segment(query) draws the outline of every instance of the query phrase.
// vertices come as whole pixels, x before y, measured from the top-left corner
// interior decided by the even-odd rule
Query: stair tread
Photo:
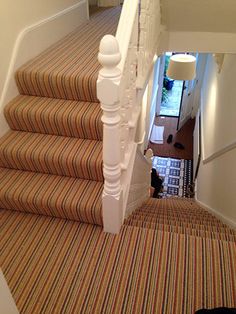
[[[146,221],[157,221],[157,222],[161,220],[165,221],[184,222],[190,222],[190,221],[195,223],[202,222],[211,225],[211,224],[215,224],[218,225],[218,224],[222,225],[223,223],[216,218],[215,217],[211,219],[198,218],[190,216],[188,217],[180,217],[172,216],[174,217],[162,215],[142,215],[138,214],[136,215],[135,213],[127,219],[138,219]]]
[[[36,173],[32,172],[0,168],[0,184],[1,188],[0,193],[0,208],[9,209],[63,218],[95,224],[102,225],[102,220],[101,197],[103,189],[103,183],[94,181],[78,179],[60,176]]]
[[[101,104],[89,102],[65,100],[42,97],[29,96],[25,95],[18,95],[5,107],[4,111],[6,119],[11,129],[21,131],[40,133],[88,139],[102,140],[102,135],[103,125],[101,120],[102,112],[100,105]]]
[[[189,221],[172,220],[164,219],[153,219],[149,218],[145,220],[143,218],[137,217],[132,217],[132,219],[127,219],[127,223],[129,223],[133,221],[139,221],[149,223],[159,224],[163,224],[177,226],[181,226],[185,227],[187,226],[192,228],[208,230],[212,230],[216,228],[220,228],[226,230],[232,230],[227,226],[222,223],[221,225],[220,223],[216,225],[213,224],[201,223],[192,222],[190,218]]]
[[[177,226],[165,225],[166,224],[153,226],[143,224],[135,222],[132,223],[126,225],[129,226],[138,227],[150,230],[154,230],[167,232],[180,234],[190,236],[206,238],[219,240],[226,241],[236,242],[236,235],[234,235],[230,233],[215,231],[208,230],[204,230],[200,229],[201,230],[190,228]]]
[[[173,211],[167,212],[166,210],[162,211],[157,210],[156,212],[152,212],[148,211],[137,210],[134,214],[136,215],[154,217],[159,217],[161,216],[181,218],[193,217],[195,219],[210,219],[219,221],[217,218],[208,213],[201,213],[199,216],[199,213],[189,212],[184,212],[181,210],[175,212]]]
[[[119,19],[121,8],[118,6],[93,15],[88,23],[84,24],[42,53],[37,57],[29,61],[18,70],[16,74],[16,80],[18,88],[21,94],[25,94],[39,96],[65,99],[91,101],[98,102],[96,91],[96,83],[100,66],[97,58],[100,40],[108,33],[114,35],[116,31]]]
[[[65,137],[53,135],[15,131],[8,131],[0,140],[0,167],[3,167],[22,170],[74,177],[90,180],[103,181],[102,158],[102,142],[93,140]]]

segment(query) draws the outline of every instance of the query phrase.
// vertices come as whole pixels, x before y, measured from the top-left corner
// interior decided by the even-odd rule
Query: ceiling
[[[166,26],[168,31],[176,31],[209,32],[219,32],[236,33],[236,0],[161,0],[162,20],[162,24]]]

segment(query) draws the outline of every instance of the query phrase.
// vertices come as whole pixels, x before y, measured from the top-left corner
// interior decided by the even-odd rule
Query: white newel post
[[[121,128],[120,124],[121,120],[120,113],[120,104],[119,97],[121,73],[117,66],[121,60],[121,56],[118,43],[115,37],[111,35],[106,35],[101,39],[99,50],[98,59],[102,67],[99,73],[97,84],[97,96],[100,101],[103,112],[102,120],[103,124],[103,163],[104,185],[103,195],[102,199],[104,232],[118,233],[122,224],[123,215],[122,210],[121,172],[121,133]]]

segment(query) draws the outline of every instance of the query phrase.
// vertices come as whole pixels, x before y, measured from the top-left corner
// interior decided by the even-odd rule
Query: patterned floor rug
[[[155,156],[153,159],[153,167],[156,168],[159,174],[163,179],[163,193],[159,193],[162,198],[171,196],[184,197],[188,197],[187,189],[188,185],[192,182],[192,160],[177,159],[160,157]]]

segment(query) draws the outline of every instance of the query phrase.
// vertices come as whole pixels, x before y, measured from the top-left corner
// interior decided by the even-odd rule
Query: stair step
[[[161,219],[173,221],[183,221],[187,222],[190,221],[196,223],[204,223],[217,224],[221,223],[218,219],[214,218],[205,217],[203,216],[199,217],[191,216],[192,215],[187,216],[181,215],[183,216],[169,215],[162,214],[154,215],[148,215],[134,214],[134,218],[139,218],[145,220],[150,218],[151,219],[157,219],[157,220]],[[131,218],[132,220],[132,217],[130,217]]]
[[[6,119],[11,129],[14,130],[63,136],[74,137],[85,139],[98,140],[102,140],[102,134],[103,126],[101,121],[102,111],[99,103],[95,103],[87,102],[56,99],[23,95],[19,95],[6,106],[4,111]]]
[[[192,217],[191,216],[187,217],[177,217],[165,216],[159,215],[161,216],[155,215],[146,215],[134,214],[128,218],[128,220],[137,219],[143,220],[146,221],[153,221],[153,222],[157,221],[157,222],[161,220],[165,221],[182,222],[189,222],[197,224],[217,225],[222,225],[222,222],[215,218],[211,219],[204,219]]]
[[[103,187],[103,183],[99,182],[72,178],[53,175],[42,174],[16,170],[0,168],[0,184],[1,188],[0,193],[0,208],[8,209],[63,218],[95,224],[102,225],[102,217],[101,198]]]
[[[172,198],[159,199],[151,198],[144,204],[143,208],[154,210],[159,209],[166,209],[173,210],[171,209],[177,210],[181,209],[183,210],[190,209],[206,211],[201,207],[192,199],[181,198],[175,197],[170,197]]]
[[[155,214],[156,213],[179,213],[184,214],[207,215],[212,216],[212,214],[203,209],[197,208],[199,209],[184,208],[186,209],[170,209],[164,208],[166,209],[160,208],[151,209],[144,207],[146,208],[141,208],[136,210],[135,212],[151,213]]]
[[[3,167],[22,170],[51,174],[73,177],[90,180],[103,181],[102,162],[102,141],[88,140],[53,135],[49,135],[34,133],[14,131],[10,131],[0,139],[0,167]]]
[[[184,217],[182,216],[189,217],[187,216],[196,217],[204,217],[217,219],[216,217],[212,216],[213,215],[205,211],[203,212],[194,211],[188,210],[190,211],[184,211],[180,209],[178,210],[174,210],[158,209],[154,211],[146,210],[136,210],[135,213],[136,214],[155,216],[156,215],[162,215],[177,216]]]
[[[57,98],[71,100],[81,100],[85,101],[98,102],[96,91],[96,86],[99,69],[101,67],[97,59],[98,52],[100,41],[104,35],[108,34],[108,24],[109,26],[109,34],[115,35],[119,19],[121,9],[119,6],[107,10],[91,18],[89,23],[84,24],[73,32],[59,41],[35,58],[23,65],[16,73],[16,81],[20,94],[25,94],[44,97]]]
[[[149,218],[145,219],[138,217],[133,216],[134,217],[130,218],[126,219],[127,223],[134,221],[138,221],[150,223],[159,224],[164,224],[176,226],[183,226],[197,229],[212,230],[212,228],[220,228],[227,229],[229,228],[225,225],[220,223],[218,224],[209,224],[204,222],[202,223],[194,222],[190,219],[185,221],[186,220],[177,220],[165,219],[159,218],[161,219]]]
[[[169,232],[173,232],[181,234],[185,234],[193,236],[208,238],[217,239],[225,241],[236,241],[236,233],[232,234],[229,230],[227,230],[223,232],[219,232],[219,230],[215,231],[209,231],[200,229],[196,229],[187,227],[179,226],[175,226],[163,224],[158,224],[140,221],[129,221],[131,222],[126,222],[126,225],[144,228],[163,231]]]

